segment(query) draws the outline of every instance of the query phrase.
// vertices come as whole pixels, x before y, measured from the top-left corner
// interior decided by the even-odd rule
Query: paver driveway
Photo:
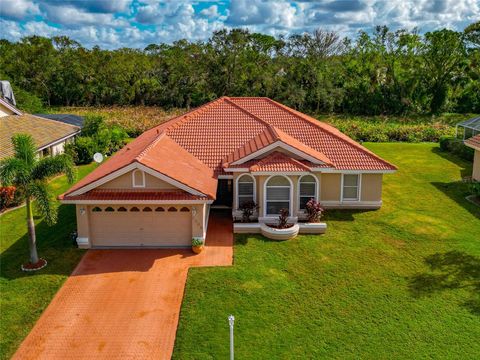
[[[72,275],[59,291],[15,354],[13,359],[169,359],[172,353],[188,268],[195,266],[226,266],[232,264],[233,244],[232,223],[227,213],[211,212],[205,251],[199,255],[194,255],[188,250],[149,250],[145,249],[133,250],[91,250],[87,252]]]

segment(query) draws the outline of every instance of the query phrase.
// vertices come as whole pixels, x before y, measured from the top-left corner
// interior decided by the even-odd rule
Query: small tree
[[[75,169],[71,157],[65,154],[47,157],[39,159],[36,153],[36,148],[33,140],[30,135],[22,134],[17,134],[11,139],[14,147],[14,156],[5,159],[0,162],[0,182],[4,185],[13,185],[25,194],[26,208],[26,216],[29,239],[30,255],[30,263],[34,265],[39,263],[36,245],[36,239],[35,226],[33,218],[32,203],[35,198],[39,213],[44,217],[49,225],[56,223],[57,212],[51,201],[51,193],[47,182],[50,177],[65,173],[69,182],[73,183],[75,176]]]
[[[242,212],[242,222],[250,222],[250,219],[253,214],[259,207],[254,201],[250,200],[251,201],[245,201],[241,203],[239,208]]]

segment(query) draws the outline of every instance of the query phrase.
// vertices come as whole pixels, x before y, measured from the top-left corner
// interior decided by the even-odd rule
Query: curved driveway
[[[76,269],[61,288],[13,357],[19,359],[169,359],[172,354],[179,315],[188,269],[195,266],[227,266],[232,264],[233,246],[232,222],[227,213],[211,212],[209,223],[206,251],[199,255],[194,255],[188,250],[139,249],[135,250],[89,250],[82,259]]]

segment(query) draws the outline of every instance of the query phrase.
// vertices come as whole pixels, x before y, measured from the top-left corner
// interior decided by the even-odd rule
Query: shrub
[[[93,136],[95,135],[103,129],[107,128],[106,127],[104,118],[100,115],[87,115],[84,117],[84,121],[82,131],[82,136]]]
[[[74,147],[75,155],[71,157],[76,160],[76,164],[87,164],[91,163],[93,159],[93,155],[97,152],[97,144],[92,137],[78,137],[74,143]],[[70,153],[70,151],[67,152]]]
[[[313,198],[307,202],[306,206],[307,220],[312,223],[319,222],[322,216],[322,214],[324,210],[321,206],[322,205],[315,200]]]
[[[5,187],[0,187],[0,210],[2,211],[11,206],[13,202],[15,197],[16,189],[14,186],[3,186]]]
[[[250,222],[250,219],[253,214],[259,207],[254,201],[243,201],[238,209],[242,211],[242,222]]]
[[[281,229],[287,228],[288,222],[289,210],[284,208],[280,210],[278,228]]]
[[[474,150],[464,145],[463,141],[461,139],[457,139],[453,137],[441,137],[439,143],[441,151],[446,151],[456,155],[465,160],[469,161],[473,161],[474,154]]]
[[[42,100],[35,95],[28,92],[14,85],[13,86],[14,94],[18,108],[23,111],[29,113],[41,113],[45,111],[44,106]]]
[[[473,181],[470,185],[470,191],[472,195],[476,195],[475,196],[480,198],[480,182],[478,181]]]
[[[192,238],[192,246],[203,246],[204,244],[204,240],[200,238]]]

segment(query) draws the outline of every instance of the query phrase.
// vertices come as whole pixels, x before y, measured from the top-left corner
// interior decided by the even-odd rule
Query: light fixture
[[[195,216],[196,216],[196,212],[197,213],[196,207],[192,207],[192,215]]]
[[[79,211],[81,215],[84,215],[85,214],[85,210],[82,206]]]

